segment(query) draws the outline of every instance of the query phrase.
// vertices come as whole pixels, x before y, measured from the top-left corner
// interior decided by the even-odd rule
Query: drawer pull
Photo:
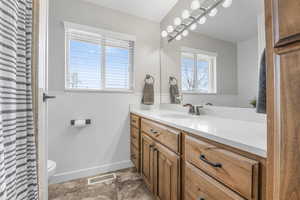
[[[200,160],[201,160],[215,168],[222,168],[222,164],[220,163],[216,163],[210,162],[210,161],[206,159],[205,155],[201,154],[200,156]]]
[[[199,200],[206,200],[204,198],[200,197]]]
[[[156,134],[159,132],[154,130],[155,129],[150,129],[151,133]]]

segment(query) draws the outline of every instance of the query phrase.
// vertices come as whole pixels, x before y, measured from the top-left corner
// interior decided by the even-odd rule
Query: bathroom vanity
[[[266,199],[266,158],[264,124],[255,122],[228,119],[212,116],[200,116],[198,117],[178,112],[156,111],[148,111],[136,109],[132,109],[130,118],[131,122],[131,159],[137,169],[140,173],[149,190],[160,200],[262,200]]]

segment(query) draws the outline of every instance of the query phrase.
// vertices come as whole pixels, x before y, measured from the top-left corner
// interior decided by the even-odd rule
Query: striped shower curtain
[[[31,73],[32,29],[32,0],[0,0],[0,200],[29,200],[38,199],[37,178],[36,151],[33,124]]]

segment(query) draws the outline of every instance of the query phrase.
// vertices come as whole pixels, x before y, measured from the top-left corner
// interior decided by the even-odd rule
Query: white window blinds
[[[117,35],[109,31],[103,33],[106,34],[93,33],[71,29],[67,29],[66,34],[67,49],[66,84],[66,89],[81,90],[87,89],[88,90],[101,90],[128,91],[133,89],[133,77],[134,51],[134,46],[135,42],[133,40],[123,39],[120,37],[121,33]]]
[[[101,89],[101,64],[102,56],[101,45],[94,43],[72,39],[70,41],[69,54],[68,77],[68,82],[67,84],[68,88],[89,89]]]
[[[130,41],[128,41],[114,40],[110,38],[105,40],[105,66],[106,64],[105,71],[105,84],[106,88],[115,89],[121,88],[126,89],[130,89],[131,70],[133,65],[134,46],[134,42]]]

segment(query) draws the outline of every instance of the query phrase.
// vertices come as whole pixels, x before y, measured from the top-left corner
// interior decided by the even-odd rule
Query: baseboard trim
[[[49,184],[53,184],[60,183],[68,181],[85,177],[93,176],[98,174],[105,173],[109,172],[123,169],[128,168],[133,166],[132,162],[129,160],[125,160],[127,161],[123,161],[109,164],[107,164],[90,168],[83,169],[72,171],[56,174],[52,177],[50,178],[49,183]]]

